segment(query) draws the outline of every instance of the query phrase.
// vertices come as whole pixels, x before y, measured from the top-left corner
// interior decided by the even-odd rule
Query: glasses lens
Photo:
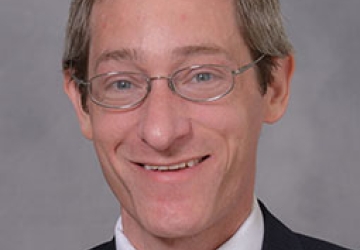
[[[180,95],[188,99],[196,101],[205,101],[221,97],[226,94],[232,89],[233,85],[233,76],[230,70],[224,66],[216,65],[204,65],[200,66],[195,66],[185,69],[179,71],[174,74],[173,79],[174,87],[176,92]]]
[[[145,76],[137,73],[125,72],[121,72],[117,73],[111,73],[97,76],[91,80],[90,93],[94,101],[104,106],[113,107],[119,107],[117,108],[128,107],[134,105],[143,99],[147,94],[148,84]]]

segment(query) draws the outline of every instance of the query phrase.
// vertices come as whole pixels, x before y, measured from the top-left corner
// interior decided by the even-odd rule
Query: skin
[[[274,71],[274,80],[264,96],[259,91],[256,69],[251,69],[236,77],[235,89],[222,99],[213,102],[196,103],[185,100],[171,92],[164,79],[152,82],[152,92],[142,104],[130,110],[118,111],[103,108],[89,101],[89,112],[82,111],[80,95],[68,72],[64,72],[64,88],[74,106],[83,135],[93,142],[105,176],[120,204],[125,234],[137,249],[215,249],[233,235],[250,213],[253,202],[257,146],[262,124],[275,122],[282,116],[288,103],[290,79],[293,71],[293,57],[277,59],[279,65]],[[112,70],[131,70],[153,76],[168,76],[177,69],[195,64],[223,64],[235,69],[253,60],[236,24],[232,1],[216,0],[186,0],[180,1],[164,0],[134,1],[104,0],[95,4],[91,18],[92,39],[90,46],[89,77]],[[172,172],[147,171],[139,164],[163,166],[173,165],[206,156],[205,161],[194,167]]]

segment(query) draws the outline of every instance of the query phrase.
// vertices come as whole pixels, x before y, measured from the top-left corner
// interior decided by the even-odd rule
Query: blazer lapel
[[[111,241],[104,243],[94,248],[90,249],[91,250],[116,250],[115,243],[115,236]]]
[[[294,232],[293,232],[283,224],[270,213],[264,205],[264,204],[259,201],[260,206],[263,214],[264,220],[264,239],[263,243],[262,250],[302,250],[302,248],[298,238]]]

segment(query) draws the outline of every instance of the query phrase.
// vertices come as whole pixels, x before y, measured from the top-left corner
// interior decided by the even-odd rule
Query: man
[[[258,140],[263,123],[275,123],[285,112],[289,96],[289,87],[294,68],[292,49],[282,26],[278,0],[145,0],[72,0],[63,64],[64,76],[64,88],[75,108],[83,135],[93,142],[106,179],[121,205],[121,215],[116,227],[114,239],[94,249],[194,249],[198,250],[219,249],[225,250],[234,249],[254,250],[281,249],[291,250],[312,249],[344,249],[334,245],[293,233],[272,216],[254,196],[255,171]]]

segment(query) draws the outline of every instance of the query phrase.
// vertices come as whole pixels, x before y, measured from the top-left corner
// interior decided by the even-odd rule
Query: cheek
[[[246,117],[247,115],[244,109],[241,105],[225,105],[222,103],[214,103],[204,107],[196,111],[194,122],[195,123],[201,124],[201,126],[205,127],[224,140],[229,141],[235,140],[235,141],[239,140],[242,136],[243,132],[247,126],[248,118]]]
[[[204,139],[210,145],[217,145],[212,147],[214,151],[214,155],[219,165],[219,167],[215,169],[217,178],[214,181],[220,186],[224,186],[228,188],[230,183],[234,183],[232,176],[239,176],[238,171],[244,171],[244,167],[238,167],[247,156],[244,152],[247,151],[249,131],[249,121],[248,114],[240,104],[236,105],[225,105],[219,102],[220,103],[214,103],[197,112],[194,124],[198,124],[198,127],[203,128],[203,130],[199,129],[194,131],[194,133],[198,132],[197,136],[206,137],[201,139]],[[200,133],[204,131],[207,133]]]
[[[104,175],[110,187],[118,199],[125,200],[126,205],[130,199],[127,186],[124,180],[128,174],[124,166],[123,161],[124,159],[119,151],[130,139],[131,132],[134,128],[133,121],[134,120],[130,113],[111,112],[97,107],[92,107],[90,111],[91,113],[91,119],[93,131],[93,142],[102,170]]]
[[[237,95],[221,100],[223,102],[213,103],[197,112],[197,122],[208,129],[216,140],[215,143],[223,148],[218,151],[221,154],[218,156],[226,160],[226,168],[221,171],[234,173],[240,171],[246,172],[248,168],[254,168],[258,141],[262,125],[263,108],[262,107],[262,98],[257,92],[251,97],[240,97]]]
[[[120,148],[126,144],[126,141],[130,141],[129,137],[133,134],[134,127],[133,119],[130,113],[123,113],[107,111],[96,107],[91,110],[91,120],[93,132],[93,141],[95,149],[97,152],[98,156],[103,168],[109,168],[116,165],[115,162],[119,160],[117,155]]]
[[[215,196],[214,200],[219,200],[218,211],[226,211],[236,203],[247,202],[251,203],[255,176],[255,164],[257,143],[261,127],[260,109],[253,109],[239,101],[227,103],[223,102],[220,104],[214,103],[206,109],[197,112],[197,122],[207,129],[207,139],[211,144],[216,145],[215,152],[217,167],[213,176],[209,177],[216,188],[213,192]]]
[[[100,107],[95,107],[90,110],[91,114],[91,121],[93,130],[94,138],[94,143],[99,142],[104,143],[114,141],[120,141],[124,140],[129,130],[132,126],[132,122],[128,113],[121,113],[114,111],[110,111],[103,109]]]

